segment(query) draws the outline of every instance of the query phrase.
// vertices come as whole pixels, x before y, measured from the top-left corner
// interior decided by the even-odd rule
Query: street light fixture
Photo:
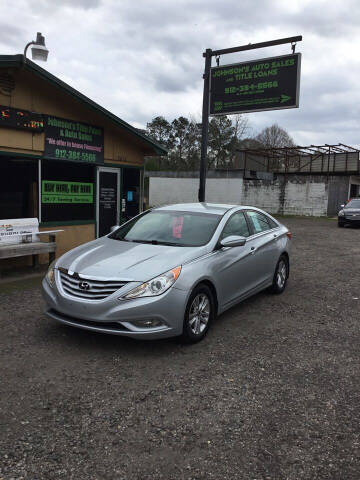
[[[26,61],[26,56],[27,50],[30,45],[33,45],[31,51],[32,49],[32,59],[35,60],[47,61],[48,54],[49,52],[45,45],[45,37],[39,32],[37,32],[37,34],[36,41],[32,41],[28,43],[25,47],[24,52],[24,57]]]

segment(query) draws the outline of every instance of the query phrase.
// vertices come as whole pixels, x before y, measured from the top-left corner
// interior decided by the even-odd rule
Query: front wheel
[[[183,328],[183,332],[180,339],[185,343],[195,343],[203,339],[207,333],[214,318],[215,314],[215,304],[212,292],[206,285],[200,285],[196,287],[190,296],[185,311]]]
[[[289,274],[289,263],[288,259],[285,255],[281,255],[277,264],[274,275],[273,279],[273,283],[270,289],[271,293],[280,294],[285,290]]]

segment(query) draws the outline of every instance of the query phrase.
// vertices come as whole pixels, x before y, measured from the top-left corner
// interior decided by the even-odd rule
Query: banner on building
[[[63,119],[51,116],[45,116],[45,144],[44,157],[48,159],[63,160],[91,163],[104,163],[104,133],[103,128],[71,120]]]

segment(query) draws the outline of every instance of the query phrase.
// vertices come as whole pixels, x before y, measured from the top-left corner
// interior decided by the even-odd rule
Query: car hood
[[[64,255],[57,262],[56,267],[61,267],[85,276],[92,276],[101,279],[112,279],[128,281],[146,281],[177,266],[188,262],[206,253],[208,249],[204,247],[181,247],[157,245],[118,241],[107,237],[103,237],[71,250]]]
[[[345,213],[346,214],[360,213],[360,208],[345,208],[343,209]]]

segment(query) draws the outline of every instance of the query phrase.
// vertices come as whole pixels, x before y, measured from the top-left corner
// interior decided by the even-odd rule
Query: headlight
[[[146,297],[157,296],[162,294],[170,288],[175,282],[179,276],[181,271],[181,265],[175,268],[154,278],[153,279],[138,286],[119,299],[132,299],[142,297]]]
[[[54,260],[49,266],[46,276],[47,279],[51,287],[52,286],[53,286],[55,282],[55,270],[54,265],[55,267],[56,260]]]
[[[345,214],[344,210],[340,210],[338,214],[338,216],[344,216]]]

